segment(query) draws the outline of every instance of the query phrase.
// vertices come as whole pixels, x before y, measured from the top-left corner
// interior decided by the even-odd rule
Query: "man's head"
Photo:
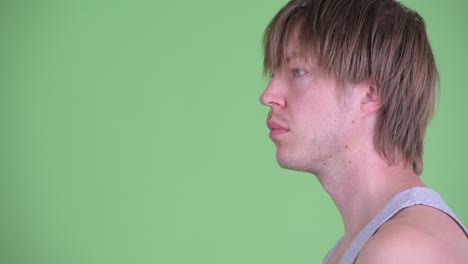
[[[294,59],[299,58],[314,69],[314,74],[325,80],[334,80],[336,85],[331,85],[330,89],[337,88],[339,94],[345,97],[351,88],[365,83],[373,87],[378,100],[378,108],[375,122],[374,139],[375,147],[390,164],[404,162],[410,166],[418,176],[422,171],[423,140],[426,128],[434,110],[436,91],[438,76],[434,60],[425,30],[424,21],[419,15],[393,0],[292,0],[275,16],[265,31],[264,40],[264,69],[266,73],[275,74],[285,68]],[[335,117],[337,121],[334,132],[349,129],[348,124],[339,125],[345,120]],[[271,106],[264,94],[261,99],[264,104]],[[291,68],[301,75],[301,68]],[[298,92],[290,98],[300,96]],[[270,85],[276,80],[274,76]],[[340,110],[350,110],[345,107]],[[322,147],[316,144],[315,148]]]

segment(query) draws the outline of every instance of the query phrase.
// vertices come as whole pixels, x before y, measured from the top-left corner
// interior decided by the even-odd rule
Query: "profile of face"
[[[353,96],[353,91],[344,93],[340,91],[335,79],[321,75],[311,61],[299,56],[296,42],[291,40],[286,50],[287,63],[278,70],[273,72],[271,79],[260,98],[260,102],[270,108],[267,120],[267,125],[270,130],[270,137],[277,149],[276,156],[279,165],[284,168],[302,171],[306,171],[316,174],[336,162],[345,159],[348,145],[352,144],[355,124],[354,119],[359,116],[359,104],[357,96]]]

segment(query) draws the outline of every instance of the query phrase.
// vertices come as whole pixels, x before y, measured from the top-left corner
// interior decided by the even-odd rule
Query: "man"
[[[436,192],[425,187],[419,176],[422,172],[423,136],[434,109],[438,75],[423,20],[419,15],[393,0],[292,0],[280,10],[267,27],[264,38],[264,70],[272,77],[260,99],[270,110],[267,120],[271,138],[277,148],[276,157],[281,167],[315,174],[338,208],[344,223],[344,235],[324,259],[325,263],[468,263],[468,232]]]

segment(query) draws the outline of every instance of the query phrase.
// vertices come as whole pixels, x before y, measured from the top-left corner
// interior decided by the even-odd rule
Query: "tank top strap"
[[[414,205],[424,205],[433,207],[447,214],[458,224],[468,237],[468,231],[461,222],[447,205],[438,193],[428,188],[422,187],[415,187],[401,192],[394,196],[380,212],[359,232],[345,252],[338,264],[349,264],[354,263],[359,253],[364,245],[381,226],[401,210]],[[339,242],[339,240],[326,256],[323,263],[327,263],[329,260]]]

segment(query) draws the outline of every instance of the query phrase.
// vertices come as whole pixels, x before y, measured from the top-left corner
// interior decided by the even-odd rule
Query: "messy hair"
[[[286,46],[293,36],[297,38],[299,53],[307,58],[312,58],[320,73],[334,77],[340,84],[369,82],[376,88],[380,103],[376,124],[375,143],[382,156],[392,165],[402,161],[410,165],[416,174],[421,175],[423,168],[423,141],[427,125],[434,112],[438,83],[438,73],[427,35],[423,18],[397,1],[391,0],[291,0],[279,11],[266,28],[263,41],[264,55],[264,73],[273,72],[286,64]]]

